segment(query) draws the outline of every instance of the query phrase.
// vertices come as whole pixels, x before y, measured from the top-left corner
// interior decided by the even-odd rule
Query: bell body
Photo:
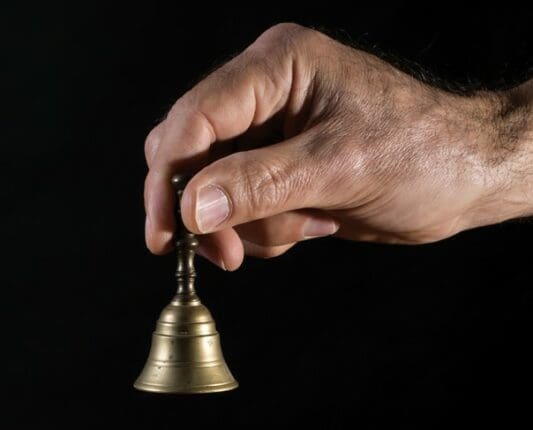
[[[146,365],[133,386],[139,390],[164,393],[204,393],[226,391],[236,388],[238,384],[232,375],[225,362],[221,348],[219,335],[216,329],[214,321],[208,309],[197,300],[183,304],[175,299],[162,311],[152,338],[151,350]]]

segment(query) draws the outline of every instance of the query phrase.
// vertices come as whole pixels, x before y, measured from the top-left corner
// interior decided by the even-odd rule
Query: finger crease
[[[213,121],[212,121],[206,113],[200,110],[197,110],[197,113],[203,121],[209,134],[210,134],[210,143],[214,143],[217,139],[217,135]]]

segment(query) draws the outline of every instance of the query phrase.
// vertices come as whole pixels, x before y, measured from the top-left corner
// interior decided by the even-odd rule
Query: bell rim
[[[133,385],[134,388],[141,391],[164,394],[203,394],[216,393],[233,390],[238,388],[239,384],[235,379],[233,381],[215,385],[208,385],[192,387],[187,387],[169,386],[150,384],[136,381]]]

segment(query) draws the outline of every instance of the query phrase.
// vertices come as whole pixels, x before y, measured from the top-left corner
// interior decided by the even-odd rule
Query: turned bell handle
[[[179,174],[174,174],[171,178],[171,183],[174,188],[175,192],[180,194],[182,193],[190,178],[190,176],[189,175]]]
[[[195,252],[198,246],[198,240],[193,233],[187,230],[182,220],[180,205],[183,192],[190,176],[181,174],[174,174],[171,179],[171,183],[175,191],[177,199],[175,212],[176,224],[176,230],[174,235],[174,239],[177,261],[177,265],[175,275],[177,283],[177,292],[174,301],[181,304],[192,303],[200,303],[195,292],[194,283],[196,276],[196,272],[194,266],[194,258]]]

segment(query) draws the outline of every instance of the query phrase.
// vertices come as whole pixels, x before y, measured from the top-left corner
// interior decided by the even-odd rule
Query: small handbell
[[[219,335],[216,329],[214,321],[209,311],[200,301],[195,291],[194,284],[195,278],[194,257],[198,242],[197,238],[185,228],[182,221],[179,202],[187,179],[180,175],[174,175],[171,180],[177,195],[177,231],[175,237],[177,260],[176,276],[178,287],[177,293],[169,305],[163,309],[152,337],[150,354],[142,372],[135,382],[134,387],[138,390],[163,393],[206,393],[226,391],[236,388],[238,384],[227,367],[222,352]]]

